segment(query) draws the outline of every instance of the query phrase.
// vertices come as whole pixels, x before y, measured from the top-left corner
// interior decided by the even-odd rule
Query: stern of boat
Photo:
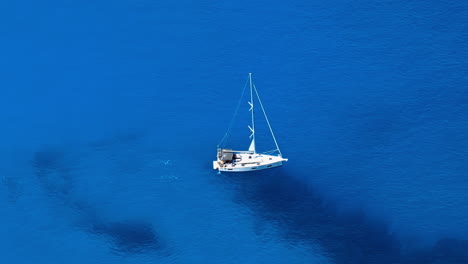
[[[213,161],[213,169],[218,170],[219,168],[219,162],[217,161]]]

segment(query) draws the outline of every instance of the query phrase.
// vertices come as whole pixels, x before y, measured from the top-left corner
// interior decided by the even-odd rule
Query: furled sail
[[[254,138],[251,142],[249,149],[249,151],[251,151],[255,152],[255,140]]]

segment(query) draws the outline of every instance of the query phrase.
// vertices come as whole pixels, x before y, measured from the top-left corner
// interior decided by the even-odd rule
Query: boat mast
[[[252,134],[250,136],[252,139],[251,146],[250,144],[249,151],[254,151],[252,152],[256,153],[255,142],[255,131],[254,112],[254,103],[253,92],[252,77],[252,73],[249,73],[250,92],[251,96],[249,104],[250,106],[251,115],[252,123],[252,127],[249,126],[249,130],[250,129]]]

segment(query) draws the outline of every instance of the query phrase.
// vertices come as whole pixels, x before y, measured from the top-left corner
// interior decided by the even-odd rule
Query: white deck
[[[213,161],[213,168],[225,172],[243,172],[261,170],[276,167],[283,165],[283,163],[289,159],[285,159],[279,156],[275,156],[263,154],[248,154],[242,153],[244,154],[237,154],[238,158],[240,155],[240,159],[236,159],[229,163],[224,163],[224,164],[220,161]]]

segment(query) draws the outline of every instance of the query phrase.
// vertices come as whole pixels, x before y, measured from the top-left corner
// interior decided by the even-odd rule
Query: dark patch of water
[[[102,216],[98,210],[88,202],[84,202],[73,196],[71,189],[73,188],[73,179],[71,170],[67,163],[64,153],[60,151],[47,149],[35,153],[32,162],[35,173],[45,193],[49,196],[59,200],[66,207],[74,210],[81,217],[76,221],[79,227],[90,233],[108,238],[112,243],[111,247],[114,252],[120,254],[131,254],[142,253],[153,250],[159,250],[163,248],[163,244],[153,225],[148,221],[137,219],[122,221],[109,220]]]
[[[337,263],[354,263],[358,264],[377,263],[399,263],[404,264],[415,263],[468,263],[468,241],[449,238],[439,240],[433,247],[408,250],[403,250],[399,238],[390,232],[389,224],[368,216],[365,211],[339,211],[333,203],[322,198],[316,190],[310,186],[286,173],[281,168],[275,170],[245,174],[223,174],[221,177],[226,184],[233,184],[237,190],[236,202],[253,208],[257,213],[257,217],[263,221],[274,222],[282,231],[282,235],[290,244],[303,243],[319,244]]]

